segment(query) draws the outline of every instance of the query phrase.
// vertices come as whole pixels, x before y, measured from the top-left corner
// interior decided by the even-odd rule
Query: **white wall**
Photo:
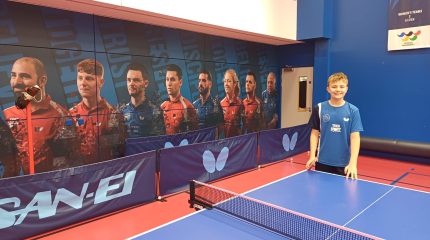
[[[112,4],[116,4],[120,3],[122,6],[161,14],[223,27],[241,30],[245,31],[294,40],[296,39],[297,17],[297,0],[216,0],[212,1],[204,0],[160,0],[156,1],[152,0],[96,0],[102,2],[108,2]]]
[[[34,0],[13,0],[13,1],[57,8],[115,18],[181,29],[239,39],[276,45],[296,43],[297,21],[297,0],[216,0],[212,1],[206,0],[46,0],[42,1]]]

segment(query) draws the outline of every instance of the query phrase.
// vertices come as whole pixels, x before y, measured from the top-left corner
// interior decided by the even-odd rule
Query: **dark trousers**
[[[316,161],[315,170],[316,170],[329,173],[345,176],[346,176],[345,172],[344,171],[344,167],[337,167],[324,164],[317,162]]]

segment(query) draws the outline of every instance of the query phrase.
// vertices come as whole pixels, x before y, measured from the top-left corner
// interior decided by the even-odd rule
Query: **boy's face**
[[[78,90],[82,98],[92,98],[96,97],[101,94],[100,93],[101,88],[104,84],[104,80],[99,76],[93,75],[95,74],[90,74],[83,72],[78,72],[77,77],[77,84]]]
[[[348,90],[348,88],[347,83],[341,80],[329,84],[329,85],[327,88],[327,90],[333,100],[343,100]]]

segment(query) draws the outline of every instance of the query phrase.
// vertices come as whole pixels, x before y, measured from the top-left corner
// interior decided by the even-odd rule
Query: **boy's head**
[[[348,79],[347,77],[344,73],[340,72],[339,73],[335,73],[331,75],[328,79],[327,84],[327,90],[330,95],[331,99],[336,101],[343,100],[348,90]]]
[[[104,78],[103,80],[104,70],[103,65],[99,62],[94,59],[86,59],[78,63],[77,68],[77,84],[78,90],[82,98],[100,98],[100,91],[104,84]]]
[[[348,85],[348,79],[346,75],[342,72],[337,72],[339,73],[334,73],[329,77],[327,82],[327,86],[331,86],[329,85],[340,81],[346,84],[347,87]]]

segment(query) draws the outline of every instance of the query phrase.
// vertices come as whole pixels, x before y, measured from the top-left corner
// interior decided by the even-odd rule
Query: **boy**
[[[346,176],[346,178],[350,177],[357,180],[357,162],[360,145],[360,133],[363,129],[358,108],[344,100],[344,98],[348,90],[348,80],[346,75],[340,72],[332,74],[329,78],[327,84],[327,90],[330,95],[330,100],[320,103],[314,107],[309,123],[312,129],[310,139],[310,157],[306,164],[306,168],[309,169],[315,166],[315,170],[327,172]],[[316,154],[317,146],[319,146],[318,157]]]

